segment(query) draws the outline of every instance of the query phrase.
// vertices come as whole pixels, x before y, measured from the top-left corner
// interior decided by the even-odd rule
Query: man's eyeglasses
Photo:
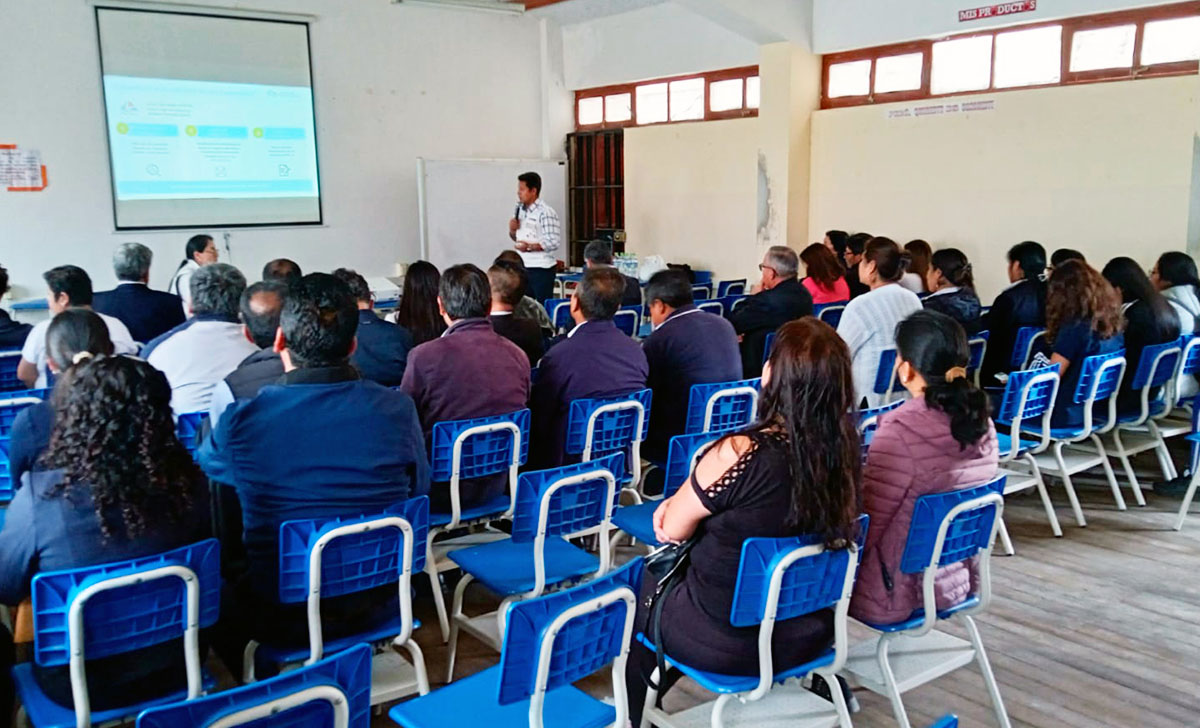
[[[764,264],[758,264],[758,268],[760,272],[764,270],[770,270],[777,274],[777,270],[772,267]]]

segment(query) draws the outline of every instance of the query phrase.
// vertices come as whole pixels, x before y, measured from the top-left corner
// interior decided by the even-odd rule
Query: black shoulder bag
[[[690,552],[695,543],[696,537],[694,536],[680,543],[664,545],[647,556],[644,563],[647,573],[657,579],[657,587],[650,600],[649,607],[649,622],[655,647],[659,681],[656,685],[650,676],[646,676],[647,682],[653,690],[659,691],[659,687],[666,675],[665,654],[662,638],[662,613],[667,595],[682,583],[690,564]]]

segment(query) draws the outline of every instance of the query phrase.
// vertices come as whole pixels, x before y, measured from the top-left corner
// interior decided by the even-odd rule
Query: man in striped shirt
[[[519,204],[515,215],[509,222],[509,236],[515,243],[514,248],[520,253],[528,274],[532,297],[541,303],[552,296],[557,263],[554,253],[561,246],[561,226],[558,214],[540,198],[542,182],[540,175],[535,172],[528,172],[518,176],[518,192]]]

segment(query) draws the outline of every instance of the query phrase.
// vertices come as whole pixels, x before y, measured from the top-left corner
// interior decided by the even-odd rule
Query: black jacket
[[[10,350],[21,349],[32,327],[30,324],[20,323],[12,320],[7,311],[0,310],[0,350]]]
[[[968,288],[961,288],[950,292],[938,294],[931,294],[923,299],[924,309],[940,312],[954,319],[962,325],[968,337],[974,336],[983,330],[982,309],[979,299],[975,292]]]
[[[791,279],[779,284],[775,288],[750,296],[732,312],[729,318],[737,333],[742,335],[741,349],[744,377],[749,378],[761,376],[765,337],[789,321],[813,314],[813,303],[811,295],[798,279]]]
[[[1158,314],[1144,301],[1139,300],[1132,303],[1125,310],[1124,315],[1126,320],[1125,345],[1127,365],[1118,395],[1118,409],[1121,414],[1136,414],[1140,412],[1140,393],[1132,390],[1133,381],[1145,347],[1173,342],[1181,335],[1178,315],[1173,307],[1166,305],[1164,311]],[[1157,389],[1151,392],[1151,397],[1157,396]]]
[[[146,344],[184,322],[185,318],[182,301],[179,296],[160,291],[156,291],[141,283],[125,283],[112,290],[94,293],[92,308],[97,312],[115,317],[125,324],[134,340],[142,344]]]
[[[998,296],[984,321],[984,328],[990,332],[988,345],[981,373],[981,385],[986,386],[1000,386],[994,377],[998,373],[1009,373],[1011,369],[1011,359],[1017,331],[1020,327],[1031,326],[1045,327],[1045,309],[1046,287],[1042,281],[1023,280],[1009,287]]]
[[[277,383],[284,373],[284,369],[280,355],[268,347],[251,355],[241,362],[235,370],[227,376],[224,380],[236,400],[253,399],[264,386]]]
[[[513,342],[527,355],[531,367],[536,366],[544,354],[545,343],[540,326],[533,320],[509,314],[500,316],[494,315],[489,317],[494,331],[501,336]]]

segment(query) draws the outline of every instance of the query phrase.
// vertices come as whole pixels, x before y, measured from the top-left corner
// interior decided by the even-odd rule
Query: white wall
[[[1036,10],[974,21],[958,22],[958,11],[997,4],[998,0],[923,0],[906,2],[870,0],[815,0],[813,19],[815,52],[825,53],[869,47],[1032,21],[1055,19],[1157,5],[1170,4],[1173,0],[1050,0],[1041,2]]]
[[[902,242],[921,236],[936,247],[958,246],[972,259],[982,298],[990,299],[1006,284],[1004,254],[1009,246],[1026,239],[1038,240],[1050,250],[1060,247],[1078,248],[1098,266],[1114,256],[1129,255],[1148,265],[1164,250],[1186,248],[1193,169],[1193,138],[1200,125],[1200,77],[1191,76],[1011,92],[926,102],[922,104],[995,99],[995,110],[918,118],[888,119],[888,111],[905,104],[857,107],[822,111],[814,116],[812,139],[812,189],[809,234],[816,240],[825,229],[864,230]]]
[[[307,270],[326,270],[346,264],[368,275],[391,275],[395,263],[412,261],[418,253],[415,157],[541,157],[546,146],[556,155],[572,122],[560,69],[552,67],[545,85],[540,70],[542,51],[538,19],[393,4],[382,1],[257,0],[255,9],[316,14],[311,37],[325,227],[232,230],[232,259],[253,281],[267,259],[291,256]],[[115,244],[129,239],[144,242],[156,252],[152,283],[164,287],[191,232],[114,233],[93,8],[79,0],[0,1],[0,15],[8,32],[0,46],[0,141],[42,150],[51,186],[43,193],[0,193],[0,261],[11,270],[15,298],[42,295],[41,271],[71,261],[88,269],[99,289],[114,283],[109,257]],[[552,65],[562,49],[552,40],[547,53]],[[237,7],[235,0],[209,0],[206,6]],[[498,246],[505,242],[502,210]]]

